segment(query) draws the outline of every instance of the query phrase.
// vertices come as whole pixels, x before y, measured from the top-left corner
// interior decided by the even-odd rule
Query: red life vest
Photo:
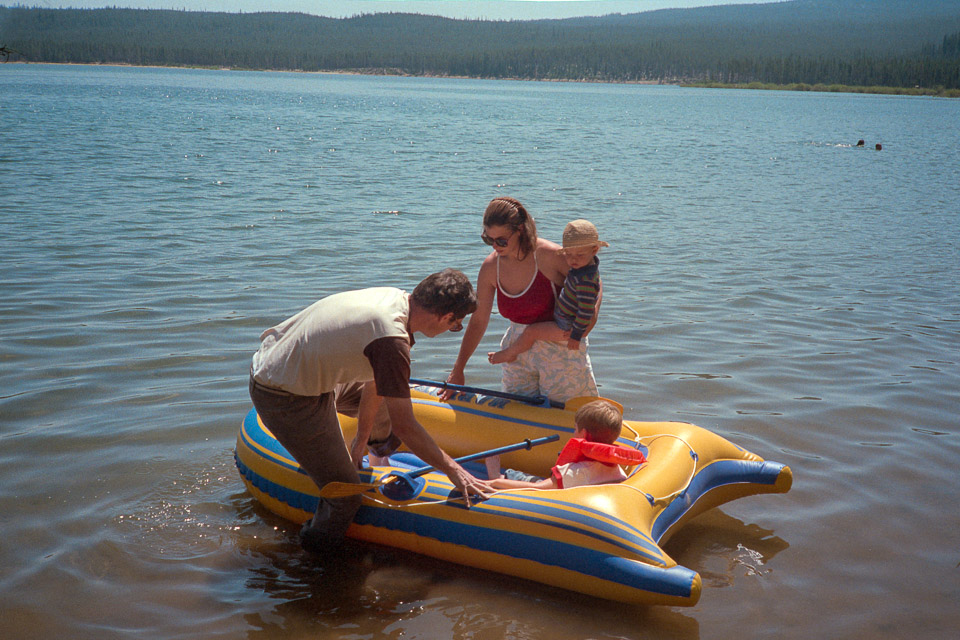
[[[571,438],[558,457],[557,466],[588,460],[597,461],[609,465],[626,465],[630,466],[645,463],[646,459],[641,451],[620,445],[591,442],[581,438]]]

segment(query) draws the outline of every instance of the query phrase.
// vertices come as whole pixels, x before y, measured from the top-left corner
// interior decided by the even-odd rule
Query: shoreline
[[[921,97],[960,98],[960,89],[880,86],[867,86],[815,83],[796,83],[782,84],[755,82],[745,83],[689,82],[677,79],[673,80],[609,80],[585,78],[535,78],[467,76],[440,74],[413,74],[389,68],[320,70],[311,71],[300,69],[260,69],[237,67],[221,67],[198,65],[143,65],[115,62],[105,63],[22,61],[8,61],[2,64],[41,64],[71,66],[133,67],[155,69],[194,69],[218,71],[241,71],[368,76],[477,80],[498,80],[528,82],[539,82],[665,86],[687,88],[799,91],[825,93],[843,93]]]
[[[742,83],[697,82],[699,83],[682,83],[681,86],[692,88],[797,91],[828,93],[843,93],[929,97],[960,98],[960,89],[954,89],[913,87],[875,86],[867,86],[815,83],[816,84],[800,83],[781,84],[756,82]]]
[[[305,73],[338,73],[348,75],[370,75],[388,77],[409,77],[451,79],[492,80],[500,80],[526,82],[583,83],[602,84],[666,85],[671,86],[681,86],[681,81],[639,80],[608,80],[584,78],[525,78],[513,76],[468,76],[445,74],[416,74],[404,72],[397,69],[381,68],[374,68],[370,69],[347,69],[327,71],[282,70],[278,69],[261,71],[267,71]],[[229,69],[233,70],[244,70],[242,69]]]
[[[449,74],[413,74],[390,68],[315,70],[293,69],[268,69],[198,65],[157,65],[114,62],[55,62],[18,60],[2,64],[121,67],[152,69],[190,69],[216,71],[316,74],[366,76],[423,78],[470,80],[499,80],[529,82],[560,82],[579,83],[683,86],[681,81],[639,80],[607,80],[583,78],[533,78],[453,75]]]

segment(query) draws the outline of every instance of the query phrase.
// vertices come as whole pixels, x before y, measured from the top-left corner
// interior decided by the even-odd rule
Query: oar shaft
[[[543,395],[531,396],[498,391],[468,386],[454,384],[446,382],[441,382],[422,379],[411,378],[410,382],[414,384],[433,387],[445,390],[450,390],[467,393],[472,393],[518,401],[539,406],[545,406],[555,408],[563,408],[565,403],[554,401]]]
[[[422,467],[409,472],[392,472],[384,476],[378,481],[370,483],[361,483],[329,482],[320,489],[320,496],[324,498],[340,498],[356,495],[387,484],[394,485],[402,485],[404,489],[399,489],[397,495],[403,495],[404,490],[413,495],[415,485],[410,480],[434,470],[433,467]],[[548,436],[501,447],[455,459],[458,464],[522,449],[529,449],[535,446],[558,440],[560,435],[555,434]],[[408,496],[401,499],[409,499]]]
[[[558,433],[552,435],[543,437],[532,440],[528,439],[521,442],[457,458],[454,460],[459,464],[524,449],[528,450],[535,446],[557,441],[559,437]],[[436,469],[431,466],[425,466],[411,471],[405,474],[410,477],[418,477]]]

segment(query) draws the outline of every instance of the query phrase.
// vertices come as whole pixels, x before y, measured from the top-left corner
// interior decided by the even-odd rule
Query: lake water
[[[567,640],[587,638],[953,638],[960,625],[960,473],[960,101],[888,96],[685,89],[672,87],[7,64],[0,67],[0,616],[7,638],[441,638]],[[428,273],[452,265],[474,277],[487,248],[479,240],[483,207],[495,195],[514,195],[528,206],[544,236],[556,240],[569,219],[589,217],[612,244],[601,256],[606,298],[590,347],[601,393],[624,403],[628,418],[693,421],[795,471],[791,493],[741,499],[699,517],[669,541],[665,550],[704,577],[704,594],[694,609],[628,607],[383,548],[356,545],[345,557],[326,564],[300,552],[295,528],[261,510],[246,493],[233,465],[233,440],[248,408],[247,371],[260,332],[322,296],[347,288],[384,284],[410,288]],[[443,379],[456,356],[459,336],[419,340],[413,352],[415,376]],[[468,366],[468,384],[497,387],[499,370],[478,356]],[[505,323],[496,317],[480,351],[495,345]]]

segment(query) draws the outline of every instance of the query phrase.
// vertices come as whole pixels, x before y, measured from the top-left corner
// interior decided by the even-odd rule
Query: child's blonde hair
[[[577,412],[575,416],[575,422],[578,428],[585,432],[587,441],[609,444],[614,443],[621,433],[622,423],[622,414],[614,405],[602,400],[596,400],[583,405]]]

